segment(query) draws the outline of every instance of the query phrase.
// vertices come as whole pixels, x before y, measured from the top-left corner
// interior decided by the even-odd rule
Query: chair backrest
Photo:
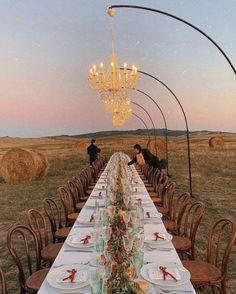
[[[158,169],[154,169],[154,170],[151,181],[152,181],[151,183],[154,188],[154,189],[156,193],[157,183],[158,182],[161,175],[161,173]]]
[[[207,261],[213,264],[221,270],[222,276],[225,279],[227,272],[228,261],[234,245],[236,238],[236,224],[234,220],[228,217],[225,217],[215,222],[215,223],[211,228],[209,234],[208,240],[207,255]]]
[[[163,189],[165,189],[166,185],[168,182],[168,177],[164,174],[162,172],[158,178],[158,182],[156,182],[156,189],[155,187],[156,192],[160,198],[161,196],[162,198],[163,193]]]
[[[5,279],[2,269],[0,267],[0,294],[7,294],[6,282]]]
[[[81,201],[81,197],[82,198],[86,196],[86,194],[84,190],[84,184],[81,178],[79,177],[74,177],[73,180],[72,180],[75,185],[77,189],[78,195],[79,200]]]
[[[184,235],[187,238],[191,240],[192,246],[191,251],[192,249],[192,256],[194,259],[194,250],[196,233],[203,216],[205,212],[205,206],[202,202],[198,201],[192,204],[188,205],[188,206],[183,217],[182,225],[181,229],[183,226],[183,233],[180,228],[180,235]]]
[[[171,216],[172,205],[173,199],[175,192],[176,186],[175,182],[169,182],[171,183],[166,183],[166,185],[161,196],[162,197],[163,205],[163,206],[167,211],[166,215],[169,217]]]
[[[43,204],[45,213],[47,216],[50,223],[52,235],[53,235],[53,241],[55,241],[55,232],[59,229],[63,227],[62,222],[61,216],[61,212],[57,204],[54,200],[49,198],[45,198],[43,201]]]
[[[27,217],[28,223],[31,229],[33,230],[37,237],[39,242],[40,250],[41,250],[46,246],[48,245],[48,226],[46,220],[44,216],[39,210],[35,209],[31,209],[27,211]]]
[[[176,196],[173,202],[172,201],[171,215],[171,219],[176,222],[179,226],[179,227],[181,226],[181,222],[186,209],[188,204],[189,204],[191,196],[190,195],[188,192],[185,192],[180,195]]]
[[[18,225],[9,229],[7,236],[7,245],[10,253],[12,257],[18,268],[19,275],[19,279],[21,290],[25,290],[26,290],[25,283],[27,278],[34,272],[41,269],[40,258],[40,250],[37,237],[33,230],[26,226],[22,225]],[[23,291],[20,293],[24,293]]]
[[[72,197],[73,204],[74,208],[74,211],[76,211],[76,204],[80,202],[81,198],[80,196],[80,192],[77,188],[77,186],[74,181],[68,181],[67,185],[68,187],[68,189]]]
[[[70,225],[69,224],[68,215],[72,213],[74,213],[74,209],[73,200],[71,195],[67,189],[65,188],[67,187],[61,186],[63,187],[59,187],[59,191],[60,197],[64,211],[66,223],[66,226]]]

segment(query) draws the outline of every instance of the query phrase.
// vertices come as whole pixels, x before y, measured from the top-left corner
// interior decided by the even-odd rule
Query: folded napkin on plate
[[[162,232],[161,233],[157,232],[152,232],[154,233],[148,232],[145,236],[145,241],[156,241],[163,240],[167,240],[167,234]]]
[[[94,218],[91,217],[93,216],[89,217],[79,217],[79,222],[82,224],[94,224]]]
[[[72,244],[89,244],[93,242],[92,236],[90,235],[76,235],[75,237],[74,235],[71,241]]]
[[[88,272],[84,270],[79,270],[71,269],[72,270],[67,270],[59,273],[59,274],[56,278],[56,282],[59,283],[82,283],[87,281],[88,277]],[[77,271],[73,274],[73,270]],[[71,275],[74,275],[73,279],[71,276]]]
[[[106,188],[105,184],[101,185],[97,185],[95,188],[99,190],[105,190]]]
[[[158,268],[151,268],[149,269],[148,270],[148,275],[150,279],[155,280],[164,280],[164,276],[162,271]],[[172,268],[170,269],[166,268],[166,271],[172,275],[174,276],[177,281],[181,280],[181,276],[179,272],[178,268]],[[166,280],[174,280],[170,275],[166,275]]]
[[[147,218],[154,218],[158,217],[159,214],[156,212],[147,212],[149,211],[145,212],[145,213],[144,217]]]

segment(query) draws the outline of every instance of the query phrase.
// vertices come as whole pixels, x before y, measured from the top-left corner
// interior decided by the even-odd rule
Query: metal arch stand
[[[145,127],[148,132],[148,129],[147,125],[143,119],[135,113],[133,112],[132,111],[132,115],[139,119],[143,124]],[[147,147],[150,141],[150,137],[149,132],[147,133],[148,137],[148,140]]]
[[[116,8],[131,8],[144,10],[153,12],[165,15],[169,17],[177,20],[191,27],[195,30],[197,31],[209,40],[221,53],[227,61],[236,76],[236,70],[229,58],[220,46],[207,34],[199,28],[198,27],[183,19],[179,17],[172,14],[168,13],[164,11],[159,10],[148,7],[139,6],[133,5],[113,5],[109,7],[109,9]]]
[[[145,92],[141,90],[137,89],[133,89],[140,93],[144,95],[152,101],[156,106],[159,110],[162,116],[164,122],[165,128],[165,143],[166,153],[167,169],[167,175],[169,175],[169,171],[168,156],[168,133],[167,122],[164,114],[162,109],[161,108],[153,98]]]
[[[131,101],[131,103],[137,106],[145,111],[145,112],[148,116],[152,124],[153,128],[155,143],[155,150],[156,148],[156,130],[155,125],[152,119],[152,118],[147,110],[141,105],[133,101]],[[157,149],[156,152],[157,154]]]

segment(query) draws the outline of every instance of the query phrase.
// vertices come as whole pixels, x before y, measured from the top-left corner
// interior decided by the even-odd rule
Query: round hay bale
[[[2,158],[1,163],[1,174],[4,179],[7,183],[17,183],[26,181],[30,181],[40,179],[47,174],[48,166],[49,166],[46,157],[42,154],[34,151],[17,148],[13,148],[6,153]]]
[[[148,149],[149,149],[151,153],[156,154],[156,149],[157,147],[157,155],[161,154],[165,154],[166,146],[165,142],[164,140],[160,138],[156,138],[156,148],[155,147],[155,139],[151,140],[150,141],[148,145]]]
[[[209,140],[209,147],[213,149],[223,149],[224,145],[224,139],[222,137],[218,136],[213,136],[215,137],[211,137]]]
[[[37,151],[37,155],[39,156],[37,163],[38,163],[36,171],[35,179],[39,180],[46,176],[49,168],[49,163],[45,154],[39,153]]]

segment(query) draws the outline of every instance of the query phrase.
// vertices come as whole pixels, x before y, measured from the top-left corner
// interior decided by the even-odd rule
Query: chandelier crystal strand
[[[104,104],[106,111],[107,111],[113,114],[113,116],[117,117],[117,108],[122,108],[129,101],[129,94],[134,87],[135,89],[138,81],[138,73],[137,68],[134,64],[131,71],[127,71],[127,63],[124,63],[123,68],[124,69],[120,69],[115,53],[114,46],[114,38],[113,23],[111,23],[112,49],[112,54],[109,61],[109,65],[107,69],[104,69],[104,64],[100,63],[99,67],[93,65],[89,72],[88,78],[90,86],[96,90],[99,94]],[[108,9],[108,15],[112,17],[116,14],[114,9]],[[127,111],[119,111],[120,114],[122,112],[127,113]],[[119,114],[119,119],[123,115]],[[116,114],[114,113],[116,109]]]

